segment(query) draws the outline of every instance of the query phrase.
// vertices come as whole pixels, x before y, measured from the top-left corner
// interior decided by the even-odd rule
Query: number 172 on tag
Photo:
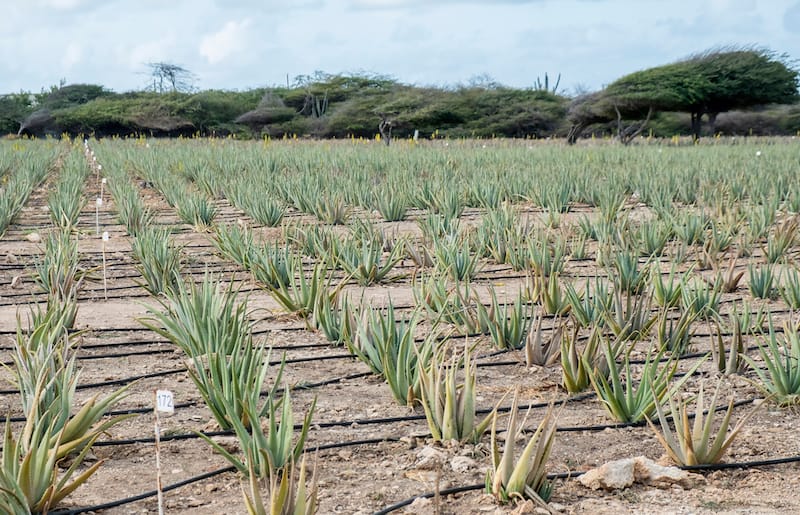
[[[156,410],[159,412],[170,413],[174,413],[174,401],[172,392],[167,390],[156,390]]]

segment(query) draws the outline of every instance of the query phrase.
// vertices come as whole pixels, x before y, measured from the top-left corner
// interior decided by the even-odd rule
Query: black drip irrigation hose
[[[677,468],[688,471],[703,471],[707,472],[719,470],[736,469],[746,469],[800,462],[800,455],[788,457],[747,462],[721,463],[704,465],[678,466]],[[398,502],[373,513],[372,515],[387,515],[412,504],[417,499],[427,499],[439,496],[445,497],[465,492],[480,490],[485,488],[485,483],[455,487],[435,492],[429,492],[412,497]],[[546,475],[548,480],[576,478],[586,473],[583,471],[571,471],[566,473],[550,474]]]

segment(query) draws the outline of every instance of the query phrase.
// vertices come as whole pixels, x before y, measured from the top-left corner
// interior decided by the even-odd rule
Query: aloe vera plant
[[[492,495],[501,502],[505,503],[515,499],[529,499],[546,503],[552,495],[552,485],[547,479],[547,464],[555,438],[556,430],[555,418],[552,405],[548,409],[532,437],[525,446],[520,457],[515,460],[514,443],[520,429],[517,390],[513,397],[504,446],[501,456],[497,435],[497,412],[492,416],[491,437],[492,466],[487,474],[485,485],[486,492]]]
[[[38,424],[24,431],[28,433],[26,450],[21,438],[15,439],[11,431],[11,425],[7,419],[2,454],[2,468],[0,468],[0,508],[5,513],[19,515],[34,513],[46,513],[55,507],[67,496],[83,484],[99,469],[103,462],[97,461],[78,475],[78,468],[84,461],[91,445],[99,434],[90,439],[65,472],[60,471],[57,454],[49,444],[49,440],[54,431],[53,425]],[[59,434],[55,432],[57,448],[60,444]]]
[[[274,299],[288,312],[307,320],[312,316],[314,307],[318,305],[322,296],[329,296],[331,300],[335,299],[344,284],[343,280],[336,288],[332,284],[332,276],[328,276],[327,265],[323,262],[315,264],[310,275],[306,275],[302,268],[302,261],[293,257],[286,261],[288,278],[281,278],[274,269],[265,286]],[[261,277],[256,273],[256,278]]]
[[[304,454],[299,469],[299,476],[295,477],[295,468],[293,463],[283,468],[280,473],[272,471],[269,476],[269,515],[312,515],[316,512],[318,507],[316,475],[316,463],[309,484],[307,486],[306,469],[306,455]],[[251,464],[255,460],[250,459],[247,483],[247,488],[243,487],[245,503],[249,515],[267,515],[267,510],[261,492],[262,481]]]
[[[217,209],[213,201],[204,195],[198,194],[189,194],[188,196],[184,195],[176,204],[176,209],[179,216],[184,222],[193,226],[198,231],[207,231],[211,229],[214,220],[217,214]]]
[[[482,422],[476,422],[476,363],[470,356],[469,346],[466,346],[465,352],[460,356],[454,354],[449,362],[443,359],[443,351],[433,352],[426,367],[419,376],[419,401],[423,407],[428,425],[434,441],[446,441],[450,440],[477,443],[490,424],[493,414],[488,415]],[[463,384],[458,382],[459,368],[463,373]]]
[[[238,224],[218,224],[215,228],[215,233],[213,243],[223,256],[227,257],[239,264],[244,268],[249,270],[252,266],[253,256],[255,246],[252,232],[249,228],[241,226]]]
[[[110,191],[114,198],[115,207],[117,208],[117,218],[120,224],[124,225],[129,235],[136,237],[144,228],[152,225],[153,217],[153,213],[150,209],[146,207],[138,189],[134,186],[123,176],[119,176],[117,180],[112,180],[108,183]]]
[[[613,299],[609,291],[606,283],[598,278],[595,278],[593,291],[591,290],[590,280],[587,278],[583,291],[579,294],[572,284],[568,283],[565,286],[565,294],[570,306],[569,312],[570,316],[579,327],[589,327],[597,324],[604,325],[604,313],[610,310]]]
[[[659,313],[656,325],[656,344],[671,353],[681,355],[687,353],[691,342],[692,332],[692,326],[697,319],[697,314],[690,310],[685,310],[681,312],[677,319],[673,318],[669,310],[662,309]]]
[[[413,405],[414,400],[419,398],[420,376],[433,355],[435,344],[435,333],[429,336],[418,345],[414,339],[415,330],[420,318],[416,312],[411,314],[409,318],[401,319],[396,318],[393,305],[390,301],[386,310],[375,310],[368,307],[363,309],[360,321],[355,329],[352,341],[345,342],[349,351],[370,367],[374,373],[384,377],[397,401],[409,406]]]
[[[615,290],[613,294],[613,302],[610,309],[604,313],[605,325],[621,341],[637,341],[645,338],[657,320],[657,316],[651,314],[650,309],[651,297],[645,295],[641,296],[636,296],[628,294],[623,295],[621,291]]]
[[[75,228],[82,208],[85,202],[82,196],[85,180],[89,170],[79,152],[75,150],[69,154],[65,160],[61,176],[48,197],[48,210],[55,225],[65,231],[70,231]]]
[[[399,245],[393,247],[392,251],[384,258],[383,253],[383,247],[382,242],[374,240],[363,241],[359,246],[343,245],[337,256],[337,262],[349,276],[353,277],[361,286],[368,286],[386,280],[394,267],[402,258],[403,247]]]
[[[670,386],[670,383],[677,370],[678,361],[673,356],[660,366],[661,359],[664,355],[663,349],[654,353],[649,351],[642,366],[638,384],[634,385],[631,361],[628,353],[625,353],[623,363],[619,365],[615,359],[616,353],[606,341],[605,353],[608,377],[596,371],[590,363],[583,364],[589,372],[589,377],[593,387],[604,408],[614,420],[627,423],[638,422],[655,411],[657,403],[661,402],[663,398],[673,396],[703,363],[704,359],[698,360],[683,377]]]
[[[767,345],[759,342],[759,353],[767,369],[762,368],[750,356],[742,356],[755,372],[759,380],[756,384],[764,393],[771,396],[778,404],[786,406],[797,404],[800,400],[800,332],[789,323],[785,323],[782,339],[777,336],[770,316],[769,333],[764,339]]]
[[[525,343],[525,339],[530,327],[530,310],[528,304],[523,301],[522,293],[518,294],[513,304],[506,303],[500,304],[497,298],[495,291],[491,288],[491,304],[488,309],[481,303],[477,303],[477,310],[480,326],[488,329],[493,343],[498,349],[521,349]]]
[[[177,247],[171,242],[169,230],[155,227],[148,227],[139,232],[131,242],[132,254],[137,263],[136,268],[145,280],[144,288],[151,294],[155,296],[173,291],[180,286],[182,263],[181,248]]]
[[[205,280],[198,285],[183,285],[171,293],[171,297],[164,305],[166,312],[152,310],[152,319],[140,321],[145,326],[166,338],[184,351],[190,359],[189,375],[222,429],[229,429],[235,426],[236,420],[248,426],[270,408],[269,401],[257,409],[260,395],[270,369],[270,353],[263,342],[254,345],[246,303],[236,303],[236,291],[231,287],[223,290],[221,283],[206,275]],[[274,396],[283,371],[283,364],[276,371],[272,388],[268,393],[269,399]]]
[[[778,279],[775,273],[773,265],[767,265],[757,268],[752,265],[748,266],[749,281],[748,284],[750,292],[754,298],[763,299],[774,299],[778,297],[778,291],[775,284]]]
[[[417,307],[424,307],[435,323],[446,322],[454,325],[461,334],[487,333],[489,329],[483,324],[483,320],[478,314],[478,302],[477,295],[467,282],[457,282],[449,286],[445,277],[433,275],[427,278],[421,277],[413,281],[412,291]]]
[[[726,270],[722,271],[720,266],[716,262],[712,263],[715,273],[715,277],[709,284],[718,284],[722,293],[732,293],[736,291],[741,280],[744,275],[744,270],[736,270],[736,257],[732,255]]]
[[[677,266],[673,263],[668,274],[665,278],[657,267],[653,267],[651,273],[652,297],[656,305],[666,308],[671,308],[677,306],[681,299],[681,284],[680,280],[677,276]]]
[[[526,365],[530,367],[534,365],[546,367],[558,362],[562,346],[562,335],[566,329],[566,323],[553,322],[557,327],[548,338],[543,337],[542,326],[543,316],[540,311],[532,317],[525,340],[524,348]]]
[[[642,292],[649,272],[650,261],[640,268],[638,255],[632,252],[617,251],[615,255],[614,264],[614,274],[610,273],[615,289],[630,295],[636,295]]]
[[[351,208],[347,204],[343,196],[338,194],[322,196],[315,202],[311,206],[311,212],[321,221],[327,224],[336,225],[343,225],[347,223],[351,215]]]
[[[794,245],[800,225],[800,219],[796,216],[785,220],[777,226],[773,232],[767,239],[767,245],[764,249],[764,254],[768,264],[774,264],[780,262],[784,257],[787,251]]]
[[[35,280],[39,287],[47,293],[47,300],[48,310],[55,309],[71,313],[71,317],[65,318],[64,323],[67,328],[73,328],[78,310],[78,294],[88,273],[80,269],[77,242],[68,232],[52,233],[46,238],[44,256],[35,263],[36,271]]]
[[[177,288],[169,290],[167,298],[161,301],[164,312],[151,308],[152,317],[141,321],[147,327],[168,339],[190,357],[201,356],[217,353],[228,355],[249,344],[252,324],[249,320],[246,303],[237,301],[237,291],[232,283],[226,287],[220,279],[207,272],[202,282],[194,283],[178,282]]]
[[[718,314],[721,294],[721,284],[717,281],[711,284],[698,280],[690,281],[684,276],[681,283],[681,304],[685,310],[691,310],[698,314],[700,319],[709,320]]]
[[[562,337],[560,342],[561,348],[560,356],[562,376],[562,384],[569,394],[576,394],[585,391],[590,385],[590,369],[594,369],[594,373],[598,375],[608,375],[608,369],[603,360],[597,355],[601,347],[602,335],[597,325],[591,331],[582,350],[578,352],[578,333],[576,329],[570,337]]]
[[[352,341],[357,322],[355,314],[355,309],[351,307],[347,296],[339,296],[332,298],[328,294],[319,296],[313,312],[313,325],[318,329],[322,330],[328,340],[336,345],[341,345]]]
[[[734,314],[731,315],[731,326],[730,330],[732,334],[730,344],[726,345],[723,336],[723,331],[718,321],[713,324],[713,330],[709,331],[712,355],[712,360],[718,372],[724,375],[730,375],[744,372],[746,366],[746,362],[743,358],[745,352],[742,327],[739,318]]]
[[[655,405],[660,427],[660,431],[648,417],[647,421],[659,441],[674,462],[683,466],[715,464],[719,462],[728,450],[748,419],[757,411],[758,406],[744,416],[731,428],[730,423],[735,403],[731,398],[717,430],[712,439],[712,433],[721,381],[717,386],[709,404],[706,409],[704,394],[704,384],[702,381],[695,403],[694,422],[690,423],[688,401],[675,402],[672,397],[668,398],[669,411],[674,425],[674,431],[660,402]]]
[[[375,192],[374,203],[376,208],[383,219],[389,222],[401,221],[405,219],[408,206],[408,201],[403,193],[398,189],[386,189]]]
[[[640,224],[633,233],[634,244],[639,256],[644,257],[662,256],[667,244],[673,233],[671,227],[659,220],[653,220]]]
[[[526,275],[526,281],[525,294],[527,298],[541,305],[545,313],[552,315],[563,315],[569,312],[571,305],[570,301],[562,284],[559,273],[553,273],[549,278],[540,273],[537,275]]]
[[[534,235],[528,239],[527,248],[527,262],[534,274],[549,277],[561,273],[565,267],[567,256],[567,248],[566,241],[559,238],[555,242],[551,242],[549,234],[543,232]]]
[[[471,252],[468,240],[464,239],[460,240],[456,237],[447,237],[435,241],[434,250],[436,258],[436,265],[437,271],[448,275],[455,281],[463,281],[472,279],[478,271],[479,265],[479,256]]]
[[[800,309],[800,272],[796,267],[792,267],[785,270],[783,283],[779,290],[782,298],[792,310],[796,310]]]
[[[263,409],[246,400],[238,400],[242,404],[243,420],[250,420],[249,424],[238,418],[231,419],[233,430],[245,455],[244,459],[231,453],[211,438],[201,433],[197,433],[241,473],[245,475],[254,475],[258,478],[265,478],[269,475],[292,465],[302,453],[310,426],[316,404],[315,398],[303,419],[298,436],[295,441],[294,422],[290,390],[286,387],[280,400],[270,395]]]

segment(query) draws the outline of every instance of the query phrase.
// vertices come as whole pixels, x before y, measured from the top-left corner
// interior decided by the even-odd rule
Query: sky
[[[370,73],[386,75],[406,84],[452,86],[488,79],[510,87],[532,87],[548,73],[552,83],[560,73],[560,91],[567,94],[597,90],[625,74],[682,59],[696,52],[728,45],[760,46],[800,60],[800,0],[791,0],[203,0],[0,0],[0,93],[40,90],[61,83],[95,83],[119,92],[142,89],[150,83],[148,63],[165,62],[181,66],[195,74],[195,88],[240,90],[284,84],[317,71],[332,73]]]

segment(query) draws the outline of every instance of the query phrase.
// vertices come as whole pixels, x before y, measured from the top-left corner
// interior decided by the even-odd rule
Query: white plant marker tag
[[[157,390],[156,395],[156,410],[160,412],[167,413],[174,413],[174,402],[173,393],[168,390]]]
[[[108,242],[109,240],[109,233],[106,231],[104,231],[102,235],[102,239],[104,242]]]

